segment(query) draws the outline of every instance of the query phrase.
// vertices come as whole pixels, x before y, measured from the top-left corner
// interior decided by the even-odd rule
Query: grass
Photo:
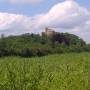
[[[28,58],[14,57],[6,57],[0,58],[0,90],[90,90],[90,53],[72,53],[70,54],[52,55],[50,55],[43,57]]]

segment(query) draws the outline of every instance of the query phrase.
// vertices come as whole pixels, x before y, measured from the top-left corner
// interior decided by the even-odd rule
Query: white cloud
[[[62,3],[60,3],[56,5],[51,9],[47,15],[47,17],[50,19],[48,19],[52,25],[51,21],[52,23],[53,21],[53,25],[54,25],[57,26],[55,25],[62,27],[63,28],[67,27],[65,28],[72,28],[78,25],[80,25],[84,23],[86,20],[87,22],[87,20],[90,16],[90,14],[85,8],[81,7],[76,3],[73,1],[66,1]]]
[[[25,4],[31,3],[31,4],[35,3],[39,3],[43,1],[41,0],[7,0],[10,1],[12,3],[20,3],[24,4],[27,3]]]
[[[32,4],[39,3],[45,0],[1,0],[1,2],[8,2],[14,4]]]
[[[90,42],[89,37],[90,39],[90,29],[89,31],[90,25],[90,13],[86,8],[82,7],[75,2],[76,1],[71,0],[67,0],[67,1],[57,4],[50,9],[46,14],[42,14],[31,17],[23,16],[25,15],[20,15],[4,13],[0,13],[0,32],[6,34],[6,35],[9,34],[18,34],[32,32],[39,32],[44,29],[44,28],[48,26],[52,28],[55,27],[59,28],[59,31],[65,32],[69,32],[80,36],[81,37],[83,37],[86,41]]]

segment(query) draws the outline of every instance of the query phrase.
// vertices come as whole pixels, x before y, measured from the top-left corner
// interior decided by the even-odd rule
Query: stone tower
[[[55,31],[46,27],[45,30],[45,32],[42,32],[42,35],[47,35],[45,36],[51,37],[55,35]]]

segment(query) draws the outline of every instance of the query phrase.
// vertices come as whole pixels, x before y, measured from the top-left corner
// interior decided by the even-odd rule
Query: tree
[[[0,56],[3,56],[8,54],[7,47],[7,42],[4,36],[4,34],[1,35],[0,46]]]

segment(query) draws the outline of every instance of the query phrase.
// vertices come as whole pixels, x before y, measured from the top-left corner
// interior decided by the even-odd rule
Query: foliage
[[[15,56],[19,55],[17,56],[27,57],[38,56],[42,56],[50,54],[58,53],[62,53],[77,52],[82,52],[87,51],[85,52],[90,52],[90,45],[88,45],[84,42],[86,41],[84,41],[77,36],[72,34],[66,33],[58,33],[58,32],[52,37],[51,38],[45,35],[33,34],[25,34],[17,36],[12,36],[4,37],[4,36],[3,34],[0,40],[0,56]]]

